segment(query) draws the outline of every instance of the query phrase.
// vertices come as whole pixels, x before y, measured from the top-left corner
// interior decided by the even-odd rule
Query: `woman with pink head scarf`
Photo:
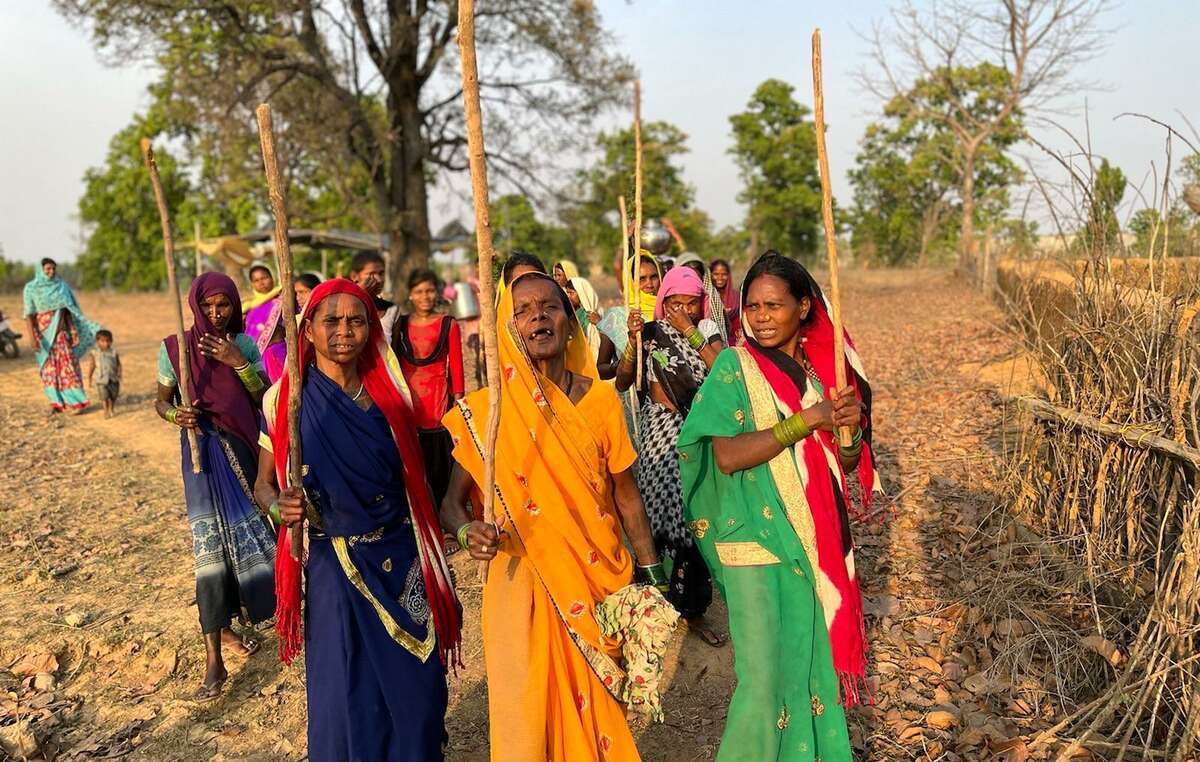
[[[707,316],[703,282],[693,269],[677,266],[667,273],[658,292],[653,321],[642,324],[640,313],[630,316],[631,335],[640,332],[644,351],[643,375],[639,397],[640,406],[637,480],[650,520],[659,554],[673,557],[673,570],[667,597],[699,636],[712,646],[721,646],[726,639],[703,624],[703,616],[713,596],[710,574],[684,521],[681,479],[676,447],[682,426],[700,387],[724,345],[717,324]],[[617,389],[624,392],[636,381],[636,362],[630,359],[636,343],[631,340],[616,373]]]

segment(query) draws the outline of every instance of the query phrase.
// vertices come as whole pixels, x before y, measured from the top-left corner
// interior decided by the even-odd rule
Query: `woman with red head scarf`
[[[859,703],[866,676],[866,644],[860,592],[855,568],[849,516],[865,511],[877,481],[872,453],[871,390],[854,344],[844,331],[846,387],[836,389],[835,334],[821,288],[798,261],[769,251],[750,268],[742,288],[745,345],[723,352],[703,385],[680,436],[678,446],[689,527],[727,602],[737,678],[717,761],[791,762],[854,759],[845,721],[845,708]],[[842,447],[835,432],[844,425],[853,431],[851,445]]]
[[[359,285],[337,278],[315,287],[303,312],[300,327],[300,437],[304,466],[303,485],[287,485],[289,440],[286,412],[290,378],[285,374],[263,399],[267,427],[254,490],[260,505],[277,509],[283,524],[295,527],[303,515],[308,517],[304,626],[301,634],[301,570],[281,529],[276,564],[280,655],[286,663],[307,647],[308,755],[315,762],[362,760],[417,762],[442,759],[447,699],[446,666],[458,659],[460,620],[418,440],[411,398],[398,369],[387,364],[387,344],[373,300]]]
[[[709,573],[685,525],[676,444],[681,428],[699,389],[723,345],[717,323],[704,316],[704,288],[700,277],[690,267],[678,266],[669,271],[658,290],[653,322],[644,323],[639,310],[630,314],[628,348],[617,368],[616,387],[622,392],[634,385],[636,369],[632,350],[639,332],[644,348],[644,373],[640,392],[640,435],[637,482],[650,518],[659,553],[673,558],[671,582],[667,597],[694,630],[708,645],[721,646],[725,639],[701,621],[713,597]]]
[[[195,697],[203,701],[216,699],[227,676],[222,655],[222,643],[244,654],[254,653],[260,645],[249,637],[239,637],[230,629],[233,618],[245,614],[253,624],[272,618],[275,608],[273,568],[275,545],[269,523],[254,505],[247,482],[256,469],[259,423],[257,404],[266,388],[257,346],[244,332],[243,317],[235,283],[225,274],[209,272],[194,280],[188,296],[194,327],[185,332],[183,348],[173,334],[161,342],[158,359],[158,415],[180,429],[184,491],[195,556],[196,598],[207,655],[206,675]],[[179,405],[178,381],[180,351],[186,351],[190,367],[187,381],[192,406]],[[197,432],[202,473],[193,473],[191,454],[185,435],[190,428]]]

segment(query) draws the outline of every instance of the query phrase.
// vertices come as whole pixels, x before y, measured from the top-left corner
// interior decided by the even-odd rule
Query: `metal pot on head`
[[[477,296],[473,287],[468,282],[460,282],[455,284],[456,295],[452,305],[452,314],[456,319],[465,320],[476,318],[480,316],[480,308]]]
[[[672,242],[672,237],[665,225],[657,219],[644,220],[640,236],[640,246],[658,257],[670,250]]]

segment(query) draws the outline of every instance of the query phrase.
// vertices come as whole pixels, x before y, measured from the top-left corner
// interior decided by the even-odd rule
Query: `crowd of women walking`
[[[821,288],[797,261],[770,251],[754,261],[738,288],[728,262],[683,255],[671,266],[647,252],[620,264],[621,304],[603,310],[593,285],[573,265],[518,252],[506,261],[497,299],[501,426],[494,453],[486,448],[489,389],[465,393],[461,328],[438,310],[441,283],[429,270],[412,272],[405,308],[381,299],[383,260],[372,252],[355,257],[349,279],[298,279],[298,315],[283,314],[277,283],[266,266],[252,270],[252,294],[244,303],[230,277],[210,272],[195,279],[187,296],[193,324],[180,342],[167,336],[159,350],[157,412],[180,429],[180,462],[196,564],[196,594],[208,665],[195,699],[215,700],[227,678],[222,649],[258,650],[253,626],[273,619],[285,662],[305,653],[311,760],[442,760],[449,675],[462,661],[462,614],[447,556],[460,550],[487,564],[481,623],[493,761],[640,760],[626,710],[664,717],[659,691],[666,649],[680,620],[709,647],[733,646],[737,679],[718,759],[747,761],[851,759],[844,709],[859,702],[866,670],[863,624],[849,520],[866,506],[876,482],[871,452],[870,389],[850,336],[835,337]],[[61,364],[77,339],[49,327],[65,319],[81,343],[89,329],[69,292],[43,284],[35,287],[32,312]],[[287,319],[299,324],[301,483],[290,482],[284,330]],[[495,467],[495,521],[482,520],[488,459]],[[835,388],[834,343],[845,338],[849,385]],[[729,610],[728,627],[708,616],[715,582]],[[304,553],[292,556],[288,530],[304,532]]]

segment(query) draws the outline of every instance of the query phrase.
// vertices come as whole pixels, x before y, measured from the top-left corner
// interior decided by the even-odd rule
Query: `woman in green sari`
[[[718,762],[788,762],[853,759],[843,709],[858,703],[865,678],[865,641],[861,605],[850,536],[848,494],[870,496],[876,480],[870,450],[870,390],[853,345],[846,336],[847,388],[834,391],[833,329],[820,288],[799,262],[769,251],[748,272],[742,292],[746,345],[722,351],[696,397],[678,442],[687,523],[727,602],[738,681],[727,716]],[[852,445],[840,447],[835,431],[844,425],[853,431]],[[846,475],[856,473],[859,490],[851,489]]]

